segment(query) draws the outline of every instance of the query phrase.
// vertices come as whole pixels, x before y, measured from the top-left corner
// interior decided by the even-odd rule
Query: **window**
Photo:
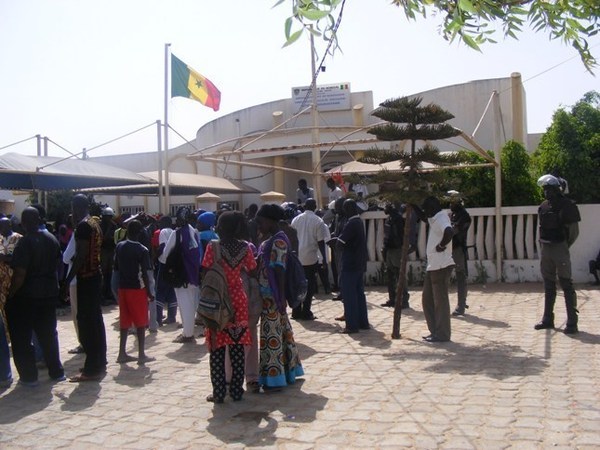
[[[132,215],[135,215],[141,212],[144,212],[144,206],[124,206],[120,208],[120,212],[121,214],[126,213],[128,213]]]
[[[188,204],[171,204],[169,209],[171,217],[175,217],[177,213],[177,210],[182,207],[186,207],[190,209],[190,211],[194,211],[195,210],[195,206],[191,203],[186,203]]]
[[[227,205],[232,209],[230,210],[238,211],[240,210],[240,206],[238,201],[220,201],[222,202],[217,202],[217,210],[219,210],[221,209],[223,205]]]

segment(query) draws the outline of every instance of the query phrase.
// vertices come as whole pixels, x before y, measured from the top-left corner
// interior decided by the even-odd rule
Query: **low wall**
[[[494,208],[474,208],[468,210],[473,220],[467,237],[469,278],[471,282],[481,283],[499,281],[511,283],[542,281],[539,269],[539,250],[537,216],[537,206],[502,207],[502,268],[500,281],[496,275],[496,237]],[[592,278],[588,271],[588,261],[595,258],[600,248],[600,204],[578,205],[582,218],[579,227],[580,233],[578,238],[571,248],[571,256],[573,280],[577,283],[590,282]],[[367,228],[367,241],[369,256],[367,278],[369,284],[380,284],[382,277],[382,261],[381,249],[383,241],[383,225],[386,215],[382,212],[365,212],[362,216]],[[409,283],[420,284],[425,266],[426,252],[427,227],[425,223],[420,223],[417,251],[410,255],[408,274]]]

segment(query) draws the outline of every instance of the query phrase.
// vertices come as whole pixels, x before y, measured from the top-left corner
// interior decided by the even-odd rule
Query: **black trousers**
[[[13,357],[20,379],[25,382],[34,382],[38,380],[38,371],[36,366],[35,353],[32,343],[32,333],[35,331],[45,359],[50,378],[58,378],[64,376],[64,370],[60,360],[57,330],[56,311],[57,297],[41,298],[36,299],[16,297],[9,300],[5,307],[9,333],[11,338]]]
[[[106,249],[101,249],[101,261],[102,283],[102,298],[106,299],[110,299],[114,298],[111,287],[111,282],[113,269],[113,265],[114,255],[115,251],[114,248],[110,248]]]
[[[297,318],[301,318],[306,315],[311,313],[312,298],[315,293],[317,289],[317,275],[319,267],[318,263],[313,265],[303,266],[304,272],[306,278],[308,283],[307,292],[305,299],[299,307],[293,309],[292,313],[293,317]]]
[[[86,354],[86,358],[82,373],[89,376],[99,375],[105,371],[107,363],[106,355],[107,351],[106,336],[101,306],[101,284],[102,276],[99,274],[94,276],[86,278],[77,277],[77,292],[78,300],[77,320],[80,342],[83,347]]]

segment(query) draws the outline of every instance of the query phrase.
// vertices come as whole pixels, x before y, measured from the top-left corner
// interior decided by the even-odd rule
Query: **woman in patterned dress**
[[[223,403],[226,393],[225,364],[225,352],[228,347],[232,368],[232,376],[229,389],[230,395],[234,401],[240,401],[244,392],[243,388],[244,378],[244,346],[251,344],[251,337],[248,328],[248,299],[242,284],[241,271],[251,272],[257,267],[252,251],[247,242],[234,238],[244,223],[244,215],[238,212],[229,211],[221,214],[218,221],[217,230],[221,240],[217,243],[213,241],[207,246],[202,265],[207,269],[219,261],[215,261],[215,249],[212,245],[218,245],[220,249],[220,255],[228,286],[228,293],[235,311],[235,320],[228,327],[221,331],[206,330],[206,341],[210,354],[209,358],[210,362],[211,381],[213,388],[213,393],[207,397],[207,401],[217,403]]]
[[[259,230],[263,236],[268,237],[260,246],[258,259],[260,292],[263,300],[263,310],[261,316],[260,356],[259,373],[259,382],[265,389],[280,387],[295,383],[295,378],[304,375],[294,338],[293,331],[286,310],[286,302],[284,296],[284,277],[290,244],[286,236],[279,228],[279,222],[284,216],[284,210],[278,205],[263,205],[259,210],[256,216]]]
[[[10,352],[8,342],[7,325],[4,310],[6,299],[10,286],[13,271],[10,265],[15,246],[22,236],[18,233],[12,231],[12,225],[11,221],[8,217],[0,217],[0,390],[10,386],[12,382],[12,374],[10,362]]]

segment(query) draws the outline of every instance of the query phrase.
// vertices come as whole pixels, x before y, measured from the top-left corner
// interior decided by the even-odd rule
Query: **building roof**
[[[209,192],[214,194],[241,193],[256,193],[261,192],[256,189],[239,182],[224,178],[198,174],[175,172],[169,172],[169,185],[170,195],[197,195]],[[144,195],[158,195],[158,171],[142,172],[140,175],[152,181],[146,184],[125,186],[113,186],[87,189],[83,192],[89,192],[113,194]],[[163,170],[163,182],[165,177]]]
[[[106,186],[133,185],[151,182],[150,178],[125,169],[87,160],[73,158],[69,159],[45,156],[30,156],[13,153],[8,153],[0,156],[0,189],[15,190],[45,190],[50,191],[55,190],[88,188]]]

